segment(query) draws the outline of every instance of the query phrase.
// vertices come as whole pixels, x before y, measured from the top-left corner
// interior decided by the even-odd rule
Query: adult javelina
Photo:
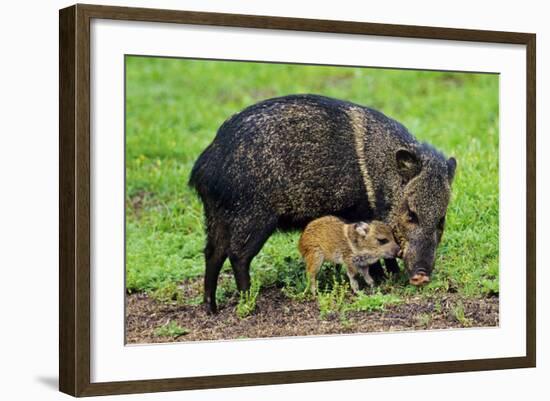
[[[239,290],[247,290],[250,284],[249,268],[251,261],[275,229],[302,228],[313,219],[327,215],[334,215],[352,221],[378,219],[389,223],[400,246],[411,283],[418,285],[428,282],[434,263],[436,248],[442,236],[456,163],[454,158],[448,159],[429,145],[419,143],[404,126],[375,110],[345,101],[314,95],[293,95],[263,101],[249,107],[225,121],[214,139],[197,160],[191,174],[190,185],[195,187],[204,204],[207,236],[205,252],[206,263],[204,300],[210,313],[216,311],[215,295],[219,272],[225,259],[229,257]],[[389,265],[395,268],[395,260]]]

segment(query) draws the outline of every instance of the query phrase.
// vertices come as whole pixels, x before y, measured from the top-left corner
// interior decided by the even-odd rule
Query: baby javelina
[[[355,294],[359,291],[359,285],[356,277],[360,271],[366,282],[372,286],[373,280],[369,273],[368,266],[383,258],[391,258],[396,257],[400,249],[394,238],[390,226],[379,221],[360,222],[348,224],[335,216],[325,216],[311,222],[307,225],[300,238],[298,248],[306,264],[310,290],[314,296],[317,289],[316,276],[324,260],[330,261],[337,264],[345,264],[351,287]]]

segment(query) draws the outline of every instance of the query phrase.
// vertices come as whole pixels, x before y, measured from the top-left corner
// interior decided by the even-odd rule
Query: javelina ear
[[[452,183],[454,178],[457,165],[457,162],[455,158],[454,157],[450,157],[447,161],[448,176],[449,182],[450,183]]]
[[[367,223],[363,222],[359,222],[354,224],[355,231],[360,235],[366,237],[368,234],[369,229],[369,225]]]
[[[421,163],[417,156],[409,150],[405,149],[399,149],[396,153],[397,171],[398,169],[399,174],[403,177],[405,181],[408,181],[420,173],[421,169]]]

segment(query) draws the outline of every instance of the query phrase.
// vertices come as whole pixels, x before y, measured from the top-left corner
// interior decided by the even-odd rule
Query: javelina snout
[[[415,240],[411,241],[402,254],[405,263],[405,267],[409,277],[410,284],[418,286],[426,284],[430,282],[430,277],[435,265],[435,249],[437,245],[436,239],[431,241],[425,238],[424,241],[420,240]]]
[[[429,283],[430,281],[430,277],[426,275],[421,273],[418,273],[409,279],[410,284],[417,286],[421,286]]]
[[[434,265],[434,261],[431,262],[431,264],[427,262],[422,262],[414,264],[409,262],[405,261],[406,270],[408,274],[410,284],[418,286],[426,284],[430,282],[430,277],[433,270]]]

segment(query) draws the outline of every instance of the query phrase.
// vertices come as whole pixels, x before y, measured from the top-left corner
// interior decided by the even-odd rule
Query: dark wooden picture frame
[[[274,384],[472,371],[534,367],[536,363],[536,334],[535,197],[536,152],[535,131],[535,58],[536,38],[535,34],[381,24],[244,15],[161,10],[88,5],[75,5],[61,10],[59,18],[60,35],[59,108],[60,136],[59,149],[60,153],[59,178],[60,182],[59,221],[60,226],[59,349],[59,387],[62,392],[75,396],[85,396]],[[526,142],[527,147],[526,240],[526,357],[517,357],[324,369],[162,379],[92,383],[90,379],[90,295],[90,30],[90,23],[93,18],[116,20],[158,22],[233,27],[254,28],[383,36],[515,44],[526,45],[527,97]]]

